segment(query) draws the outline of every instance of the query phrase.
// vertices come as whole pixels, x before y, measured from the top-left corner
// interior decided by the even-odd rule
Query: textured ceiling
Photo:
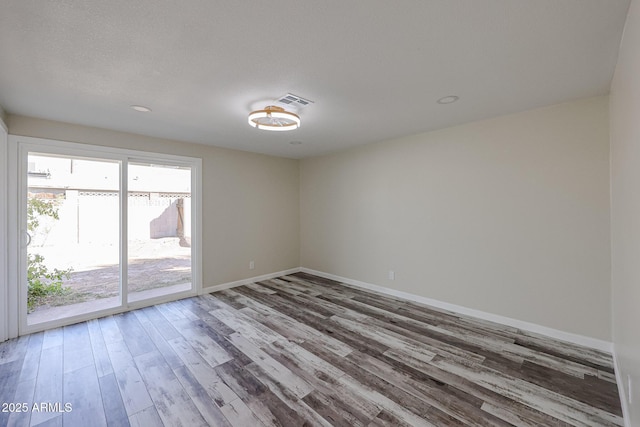
[[[0,0],[0,105],[12,113],[186,141],[296,158],[316,155],[351,146],[402,136],[574,99],[608,93],[629,0],[403,0],[315,1],[293,0],[250,1],[66,0]],[[263,132],[247,126],[247,113],[288,92],[313,100],[314,104],[300,111],[302,128],[289,132]],[[436,100],[449,94],[461,97],[455,104],[439,105]],[[152,113],[138,113],[128,107],[133,104],[149,106]]]

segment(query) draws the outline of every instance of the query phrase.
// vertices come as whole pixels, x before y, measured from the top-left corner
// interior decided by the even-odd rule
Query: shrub
[[[44,257],[38,254],[28,253],[27,258],[27,271],[28,293],[27,303],[28,311],[32,311],[38,306],[46,302],[47,297],[67,293],[69,288],[63,287],[64,280],[69,279],[72,270],[71,268],[62,270],[55,268],[51,270],[44,264]],[[42,216],[48,216],[54,219],[59,219],[57,201],[50,201],[29,197],[27,205],[27,228],[30,233],[34,234],[40,224],[39,219]]]

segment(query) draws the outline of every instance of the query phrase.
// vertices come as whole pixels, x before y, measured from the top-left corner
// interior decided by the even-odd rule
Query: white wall
[[[0,314],[0,343],[8,338],[8,331],[7,318],[4,314],[8,312],[8,294],[7,281],[8,277],[7,264],[7,211],[7,128],[3,119],[4,113],[0,106]]]
[[[624,400],[628,399],[628,377],[633,378],[633,402],[629,406],[628,425],[640,425],[640,54],[640,1],[633,0],[630,6],[610,94],[611,138],[611,185],[612,201],[611,205],[613,316],[613,340],[625,393]]]
[[[9,134],[172,154],[203,158],[203,286],[207,287],[297,267],[299,266],[299,172],[298,161],[233,150],[161,139],[20,116],[8,115]],[[249,270],[249,260],[255,260],[255,270]]]
[[[326,156],[300,161],[301,266],[336,275],[606,341],[611,339],[610,283],[608,97],[597,97],[366,146]],[[395,270],[395,282],[387,278],[388,270]]]

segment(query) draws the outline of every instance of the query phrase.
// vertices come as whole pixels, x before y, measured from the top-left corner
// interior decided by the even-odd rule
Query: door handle
[[[32,240],[32,236],[26,231],[25,230],[25,234],[27,238],[27,241],[25,246],[29,246]]]

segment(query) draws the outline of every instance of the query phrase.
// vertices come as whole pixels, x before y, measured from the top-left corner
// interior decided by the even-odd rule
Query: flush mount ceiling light
[[[275,106],[268,106],[263,109],[251,112],[248,117],[248,123],[252,126],[258,129],[274,131],[284,131],[293,130],[299,128],[301,123],[299,116],[293,113],[287,111],[283,108]]]

